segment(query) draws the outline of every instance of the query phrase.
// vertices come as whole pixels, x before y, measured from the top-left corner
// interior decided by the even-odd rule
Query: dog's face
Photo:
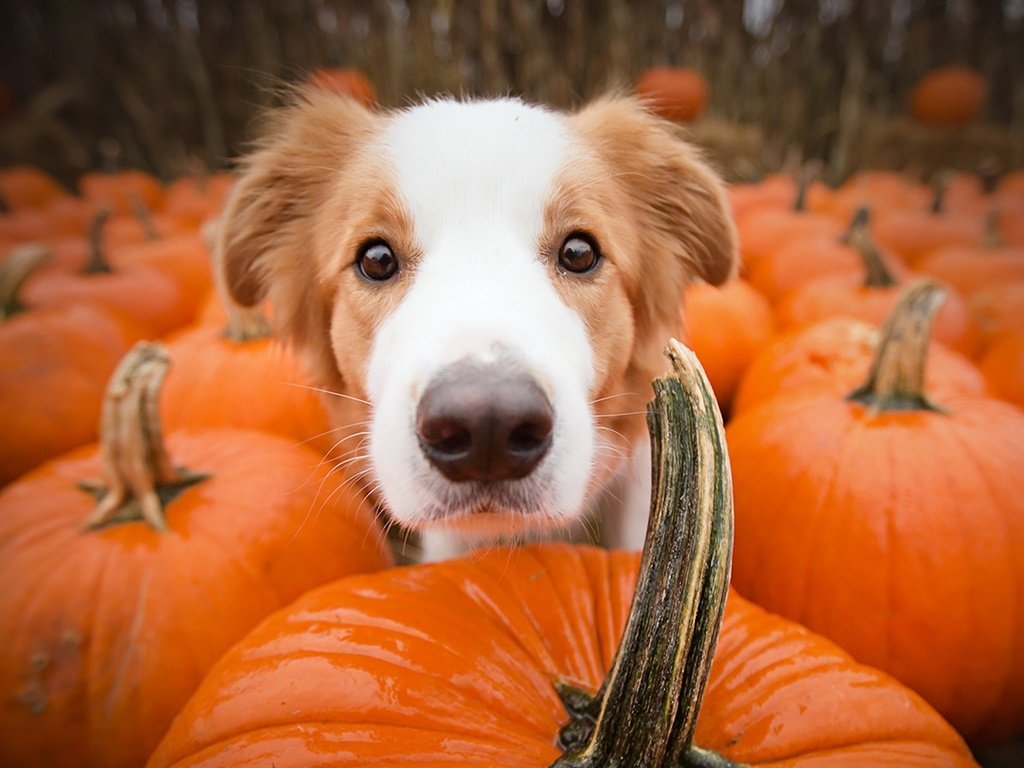
[[[220,275],[234,299],[248,306],[270,297],[281,332],[306,352],[322,385],[348,397],[335,401],[339,425],[369,430],[369,465],[393,518],[409,526],[440,525],[491,534],[555,526],[574,520],[638,436],[651,379],[661,368],[660,349],[677,328],[682,287],[694,275],[717,284],[733,272],[735,241],[720,182],[667,126],[627,99],[607,99],[569,116],[509,100],[463,103],[441,100],[393,113],[372,113],[343,97],[311,92],[281,114],[264,147],[251,156],[223,216],[218,249]],[[352,397],[370,404],[368,413],[352,413]]]

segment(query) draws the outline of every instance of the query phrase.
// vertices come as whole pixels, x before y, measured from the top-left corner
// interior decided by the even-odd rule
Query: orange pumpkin
[[[367,108],[375,108],[377,104],[377,96],[374,86],[368,77],[359,70],[348,68],[340,68],[322,67],[313,71],[306,80],[306,86],[352,96]]]
[[[133,216],[140,206],[151,211],[158,211],[162,208],[166,193],[161,183],[153,176],[143,171],[131,169],[111,173],[101,172],[90,172],[82,175],[79,179],[78,185],[80,193],[84,199],[98,206],[106,207],[116,214]]]
[[[964,244],[952,244],[941,246],[930,253],[920,261],[918,268],[921,272],[935,277],[953,286],[970,300],[979,292],[1001,284],[1024,281],[1024,246],[1003,246],[993,242],[984,244],[980,243],[974,245]]]
[[[157,346],[143,344],[123,362],[106,395],[102,444],[85,447],[41,467],[0,492],[0,613],[4,622],[4,652],[0,659],[0,733],[0,763],[6,765],[89,766],[141,766],[214,660],[263,618],[313,586],[346,575],[390,564],[372,511],[310,451],[292,445],[291,441],[254,431],[221,429],[169,435],[166,446],[152,416],[167,359]]]
[[[895,252],[910,266],[917,267],[928,254],[939,248],[952,245],[975,246],[983,243],[986,231],[985,218],[973,212],[968,212],[948,210],[945,204],[945,180],[936,187],[933,204],[927,208],[901,209],[877,209],[877,214],[872,217],[872,234],[882,246]]]
[[[189,222],[192,228],[197,229],[208,219],[216,215],[220,210],[234,181],[234,176],[226,173],[191,176],[177,179],[168,185],[164,213],[183,221]]]
[[[808,196],[807,207],[810,212],[831,217],[843,223],[849,222],[860,209],[867,207],[877,214],[890,211],[906,211],[925,210],[933,201],[933,195],[925,185],[908,179],[905,175],[892,171],[873,170],[856,172],[828,196]]]
[[[899,280],[887,264],[896,263],[891,256],[887,259],[876,246],[864,225],[851,230],[848,240],[860,257],[862,265],[861,274],[834,274],[808,281],[785,296],[777,305],[776,316],[781,327],[785,329],[804,326],[832,316],[849,316],[878,326],[890,313],[899,298],[903,281]],[[974,319],[964,299],[955,290],[949,290],[943,306],[935,320],[934,338],[967,355],[976,353],[979,341]]]
[[[35,274],[27,279],[21,292],[22,301],[31,308],[59,307],[77,303],[89,303],[122,313],[145,327],[150,336],[156,337],[190,322],[194,317],[204,297],[203,291],[197,294],[193,285],[188,285],[152,266],[141,265],[112,269],[100,244],[106,213],[98,215],[91,238],[90,261],[85,270],[74,274],[55,272]]]
[[[1007,330],[1015,330],[1024,331],[1024,280],[1012,280],[982,286],[971,295],[970,308],[976,320],[982,337],[983,347],[987,348],[995,336]]]
[[[276,765],[282,767],[382,765],[453,766],[630,766],[725,765],[724,759],[787,766],[875,764],[973,766],[961,738],[915,695],[873,670],[856,665],[834,646],[731,595],[719,633],[727,590],[731,533],[731,493],[721,424],[709,385],[692,355],[673,344],[670,348],[677,380],[658,379],[649,420],[656,467],[651,521],[643,556],[561,544],[492,551],[447,563],[392,570],[369,577],[353,577],[312,592],[269,619],[218,662],[151,758],[149,768]]]
[[[773,334],[774,324],[770,304],[746,282],[737,278],[717,287],[702,282],[691,284],[687,289],[684,303],[685,313],[686,342],[693,349],[705,370],[716,394],[721,409],[727,410],[739,381],[750,362]]]
[[[1024,626],[1014,618],[1024,614],[1024,467],[1024,412],[991,397],[951,396],[937,402],[923,389],[922,372],[930,322],[942,289],[926,280],[909,286],[902,308],[887,325],[867,383],[847,395],[815,394],[778,397],[734,417],[727,432],[736,490],[736,554],[733,585],[743,595],[832,639],[862,662],[886,670],[923,696],[972,742],[998,741],[1019,732],[1024,723]]]
[[[981,74],[969,68],[958,66],[949,66],[930,71],[915,85],[910,94],[910,113],[916,120],[930,125],[951,126],[963,126],[976,120],[981,114],[987,96],[987,82]]]
[[[34,167],[19,165],[0,169],[0,200],[7,209],[14,211],[27,208],[32,209],[43,208],[68,195],[67,191],[50,175]]]
[[[1024,328],[1006,329],[995,336],[979,362],[979,366],[989,383],[992,390],[997,396],[1024,409]]]
[[[328,454],[338,441],[318,390],[309,383],[299,359],[288,349],[271,338],[269,326],[257,309],[237,309],[231,314],[226,326],[207,324],[185,329],[168,340],[168,347],[173,358],[178,361],[167,381],[162,402],[163,421],[172,429],[205,426],[232,426],[256,429],[286,436],[297,443],[308,444],[322,454]]]
[[[20,313],[18,295],[20,282],[47,258],[46,247],[24,246],[11,253],[0,269],[0,360],[5,361],[0,372],[0,417],[4,438],[0,442],[0,485],[7,483],[43,461],[96,438],[102,392],[108,378],[129,346],[144,335],[144,329],[122,316],[96,306],[74,305]]]
[[[698,72],[692,69],[683,67],[653,67],[642,73],[634,83],[633,91],[636,96],[648,105],[650,110],[664,118],[681,123],[693,122],[704,112],[708,99],[708,87],[706,79]]]
[[[815,393],[842,397],[859,385],[867,375],[879,341],[879,328],[848,317],[834,317],[779,335],[752,360],[739,385],[732,404],[732,415],[737,415],[776,397]],[[925,373],[925,387],[939,403],[956,396],[985,394],[987,389],[984,377],[968,360],[934,341],[928,352],[928,363]]]

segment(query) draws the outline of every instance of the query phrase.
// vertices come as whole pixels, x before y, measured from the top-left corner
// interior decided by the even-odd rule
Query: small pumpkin
[[[125,767],[142,765],[211,663],[261,619],[310,588],[343,575],[379,568],[391,562],[371,509],[312,452],[282,438],[250,430],[215,429],[164,436],[153,417],[167,358],[159,345],[141,344],[122,362],[106,394],[102,441],[43,465],[0,492],[0,603],[5,649],[0,659],[0,733],[0,764],[9,765]]]
[[[909,110],[914,119],[925,124],[939,126],[964,126],[978,119],[984,106],[987,94],[987,82],[983,75],[972,69],[961,66],[950,66],[935,69],[927,73],[919,80],[910,93]]]
[[[979,292],[1000,284],[1024,281],[1024,246],[1005,245],[995,228],[995,216],[991,215],[986,226],[986,236],[975,243],[951,242],[935,248],[920,260],[918,268],[922,273],[931,275],[952,285],[970,300]]]
[[[830,217],[842,223],[850,222],[859,210],[866,207],[878,213],[885,211],[909,211],[926,210],[933,201],[933,196],[927,186],[907,178],[904,174],[893,171],[872,170],[857,172],[847,179],[828,196],[808,196],[807,207],[810,212]]]
[[[938,403],[923,387],[922,376],[931,322],[943,290],[930,280],[909,285],[900,307],[887,324],[866,383],[844,395],[818,393],[774,398],[735,417],[729,425],[728,438],[736,491],[736,555],[733,585],[743,595],[834,640],[861,662],[883,669],[922,695],[970,741],[981,744],[1007,738],[1024,727],[1024,628],[1016,619],[1024,609],[1024,464],[1024,412],[992,397],[950,395]]]
[[[158,211],[162,209],[166,193],[161,183],[152,175],[140,170],[128,169],[114,172],[106,172],[96,171],[83,174],[78,181],[79,192],[83,198],[98,207],[106,208],[118,215],[133,216],[141,204],[148,211]]]
[[[281,768],[382,765],[595,768],[602,766],[754,765],[839,766],[877,764],[969,766],[974,764],[960,737],[914,694],[877,672],[855,664],[833,645],[730,594],[721,626],[729,568],[731,493],[721,425],[710,387],[693,358],[676,346],[671,349],[676,377],[655,381],[655,404],[649,412],[656,471],[651,522],[643,555],[560,544],[493,550],[456,561],[387,571],[372,577],[353,577],[314,591],[266,621],[221,659],[179,716],[149,762],[149,768],[277,765]]]
[[[684,67],[652,67],[643,72],[636,80],[633,87],[633,93],[646,104],[650,110],[664,118],[681,123],[687,123],[696,120],[705,110],[708,99],[708,84],[703,75],[693,69]]]

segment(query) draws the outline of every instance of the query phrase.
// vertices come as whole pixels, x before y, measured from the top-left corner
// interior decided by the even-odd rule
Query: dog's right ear
[[[270,114],[267,129],[257,148],[243,160],[241,171],[219,219],[214,251],[216,277],[221,291],[242,306],[254,306],[267,298],[268,288],[282,272],[294,279],[315,279],[309,223],[325,199],[331,182],[350,154],[373,133],[381,117],[349,97],[321,90],[308,89],[297,92],[289,105]]]

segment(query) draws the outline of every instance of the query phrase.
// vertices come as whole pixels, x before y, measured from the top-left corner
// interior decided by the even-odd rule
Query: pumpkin
[[[984,285],[972,294],[970,300],[970,309],[976,319],[982,338],[982,346],[986,349],[990,344],[994,337],[1007,330],[1017,330],[1024,331],[1024,314],[1021,310],[1024,306],[1024,279]]]
[[[310,73],[305,82],[305,86],[351,96],[361,103],[365,107],[372,109],[377,106],[377,95],[373,84],[365,74],[358,70],[350,68],[343,68],[321,67]]]
[[[752,359],[774,333],[774,323],[770,304],[745,281],[737,278],[717,287],[701,282],[692,283],[686,290],[684,323],[686,331],[686,343],[693,349],[707,374],[723,411],[727,411],[740,378]]]
[[[326,456],[338,441],[318,390],[309,383],[297,356],[271,338],[270,329],[258,308],[233,307],[226,325],[200,325],[180,331],[168,340],[168,347],[177,364],[166,382],[162,404],[163,421],[171,429],[205,426],[234,426],[256,429],[286,436],[295,442],[308,444]]]
[[[643,72],[636,80],[633,87],[633,93],[654,113],[669,120],[680,123],[694,122],[704,111],[708,100],[708,87],[706,79],[698,72],[692,69],[683,67],[652,67]]]
[[[140,207],[150,211],[158,211],[162,208],[166,193],[160,182],[153,176],[143,171],[131,169],[114,172],[90,172],[82,175],[78,182],[79,192],[84,199],[99,207],[107,208],[115,214],[133,216]]]
[[[832,317],[807,326],[779,334],[751,360],[740,382],[732,403],[732,414],[736,415],[775,397],[808,394],[812,392],[840,397],[847,394],[865,379],[877,349],[880,335],[877,327],[849,317]],[[940,403],[950,396],[963,395],[983,395],[987,390],[985,379],[974,365],[962,356],[933,341],[928,353],[928,362],[925,372],[925,387]]]
[[[777,304],[788,294],[814,280],[826,277],[846,275],[860,278],[863,273],[863,263],[858,251],[850,242],[856,231],[864,226],[867,213],[863,210],[853,219],[845,235],[825,234],[809,235],[790,239],[751,265],[747,272],[747,278],[772,304]],[[887,268],[896,274],[900,274],[900,265],[898,261],[890,259]]]
[[[1024,409],[1024,328],[1005,329],[995,336],[979,362],[979,367],[986,378],[993,392],[999,397]]]
[[[844,396],[822,393],[774,398],[733,418],[727,432],[736,490],[736,556],[733,586],[746,597],[835,641],[859,661],[889,672],[933,704],[969,741],[980,744],[1005,738],[1024,728],[1024,626],[1016,618],[1024,613],[1024,494],[1024,412],[991,397],[949,395],[938,402],[923,388],[922,375],[930,326],[943,288],[927,280],[908,285],[900,310],[888,322],[866,383]]]
[[[981,74],[969,68],[958,66],[949,66],[930,71],[919,80],[910,93],[909,106],[910,113],[915,120],[931,125],[942,126],[964,126],[978,119],[984,106],[987,93],[987,82]]]
[[[735,213],[736,225],[739,236],[743,270],[749,275],[750,269],[755,269],[760,262],[791,242],[815,237],[828,238],[837,238],[842,235],[843,225],[830,216],[808,212],[807,205],[814,187],[812,172],[807,170],[795,188],[790,205],[783,207],[772,205],[754,205]]]
[[[164,213],[189,223],[193,229],[198,229],[204,222],[217,214],[220,210],[234,181],[234,177],[226,172],[217,174],[204,174],[179,178],[168,184]]]
[[[0,492],[0,602],[5,649],[0,659],[0,733],[0,763],[5,765],[88,766],[142,766],[173,718],[217,657],[268,614],[314,586],[344,575],[390,564],[373,512],[312,453],[285,439],[254,431],[221,429],[171,434],[165,443],[153,415],[167,358],[158,346],[143,343],[122,362],[106,394],[102,444],[87,446],[42,466]]]
[[[650,528],[643,555],[561,544],[492,550],[460,560],[349,578],[313,591],[266,621],[218,662],[150,759],[149,768],[270,765],[286,768],[318,766],[646,766],[769,764],[782,766],[871,764],[968,766],[974,763],[958,735],[915,695],[886,676],[856,664],[831,644],[730,594],[719,633],[729,568],[731,494],[721,426],[711,390],[694,358],[673,345],[674,378],[655,381],[655,404],[649,412],[656,471]]]
[[[74,303],[90,303],[120,312],[143,325],[151,336],[159,336],[173,329],[187,324],[195,315],[205,295],[193,293],[193,288],[178,281],[154,267],[143,265],[113,269],[105,256],[102,245],[102,231],[107,213],[102,211],[97,217],[91,237],[90,262],[83,271],[73,274],[54,272],[32,275],[27,279],[21,292],[22,301],[28,306],[38,308],[65,306]]]
[[[828,196],[808,196],[807,209],[813,213],[830,217],[842,223],[848,223],[860,209],[867,207],[876,212],[924,210],[933,202],[933,195],[925,185],[910,180],[903,174],[893,171],[872,170],[856,172]]]
[[[938,247],[920,260],[918,268],[921,272],[931,275],[952,285],[970,300],[977,293],[999,284],[1024,281],[1024,246],[1005,246],[993,231],[990,218],[988,237],[973,244],[963,243],[950,243]]]
[[[25,245],[12,252],[0,269],[0,358],[5,362],[0,372],[0,422],[3,426],[3,438],[0,442],[0,486],[8,482],[45,460],[96,439],[103,388],[117,363],[132,344],[144,335],[144,329],[129,319],[96,306],[84,305],[62,306],[23,312],[18,297],[20,283],[48,257],[46,246]]]
[[[33,209],[43,208],[68,195],[67,191],[51,176],[40,170],[30,166],[21,165],[8,167],[0,170],[0,201],[8,210]]]
[[[873,324],[881,324],[891,311],[899,297],[902,283],[887,264],[895,263],[891,256],[887,259],[880,251],[868,232],[866,209],[860,225],[852,229],[847,237],[848,244],[854,247],[861,260],[862,270],[860,274],[834,274],[810,280],[783,297],[775,311],[781,328],[801,327],[831,316],[848,316]],[[948,346],[967,355],[975,354],[978,344],[978,336],[973,317],[964,299],[951,289],[935,321],[934,337]]]

